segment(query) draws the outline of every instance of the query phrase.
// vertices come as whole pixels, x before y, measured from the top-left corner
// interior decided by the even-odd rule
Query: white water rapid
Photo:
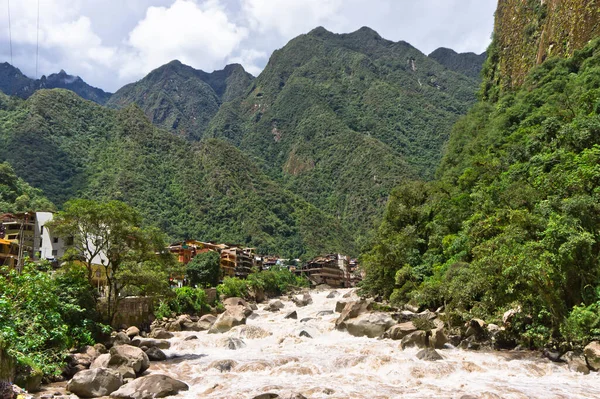
[[[250,398],[263,393],[299,393],[308,398],[367,398],[372,399],[395,398],[460,398],[464,395],[480,398],[600,398],[600,375],[593,372],[587,376],[569,371],[566,365],[553,363],[535,354],[520,352],[480,352],[451,349],[438,350],[444,360],[431,362],[419,360],[415,356],[417,349],[400,350],[400,341],[359,338],[333,328],[338,314],[316,315],[322,311],[333,310],[340,297],[332,299],[325,298],[330,291],[312,291],[313,304],[299,308],[290,301],[284,301],[285,309],[275,313],[264,311],[264,304],[249,318],[246,326],[239,326],[224,334],[208,334],[204,332],[179,332],[171,341],[171,349],[165,351],[171,359],[164,362],[153,363],[149,372],[164,373],[189,384],[190,390],[177,396],[181,398]],[[229,337],[242,339],[247,346],[236,350],[228,349]],[[298,320],[285,319],[285,314],[297,310]],[[183,341],[189,335],[198,335],[198,340]],[[304,329],[312,338],[298,336]],[[343,294],[348,290],[337,290]]]

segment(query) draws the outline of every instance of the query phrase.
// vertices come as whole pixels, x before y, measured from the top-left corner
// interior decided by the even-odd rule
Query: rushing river
[[[311,293],[314,303],[305,307],[298,307],[290,301],[284,301],[285,309],[275,313],[264,311],[262,304],[248,320],[246,326],[239,326],[224,334],[208,334],[204,332],[179,332],[171,341],[171,349],[164,352],[172,359],[161,363],[153,363],[150,372],[161,372],[188,383],[191,390],[178,396],[185,398],[250,398],[263,393],[299,393],[308,398],[461,398],[464,394],[476,398],[600,398],[600,375],[593,372],[588,376],[570,371],[566,365],[553,363],[535,354],[519,352],[480,352],[451,349],[440,350],[443,360],[432,362],[416,359],[417,349],[400,350],[399,341],[358,338],[333,328],[337,314],[316,315],[322,311],[333,310],[339,298],[327,299],[328,291]],[[229,338],[240,338],[247,346],[235,350],[229,349]],[[285,319],[285,314],[297,310],[298,320]],[[189,335],[198,335],[198,340],[183,341]],[[304,330],[313,338],[298,336]],[[348,290],[338,290],[343,294]]]

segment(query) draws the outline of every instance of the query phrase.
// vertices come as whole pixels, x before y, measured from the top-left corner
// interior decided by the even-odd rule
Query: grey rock
[[[430,348],[425,348],[427,349],[423,349],[416,354],[416,357],[421,360],[430,361],[434,361],[441,360],[443,359],[441,355],[434,349]]]
[[[147,348],[149,349],[145,351],[145,352],[148,357],[150,361],[163,361],[167,359],[167,357],[165,353],[160,349],[156,347]]]
[[[67,390],[82,398],[90,398],[106,396],[117,390],[123,383],[122,376],[117,371],[104,368],[97,368],[95,369],[85,370],[78,373],[67,383]]]
[[[298,315],[297,317],[297,312],[295,311],[293,311],[289,313],[285,316],[285,319],[297,319]]]
[[[141,377],[124,385],[116,391],[111,394],[111,398],[128,399],[149,399],[160,398],[177,394],[182,391],[187,391],[190,387],[181,381],[177,380],[165,375],[155,374]]]

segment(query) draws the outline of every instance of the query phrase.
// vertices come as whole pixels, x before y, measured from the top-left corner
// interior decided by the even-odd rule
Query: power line
[[[8,8],[8,19],[9,35],[9,39],[10,55],[11,65],[14,65],[13,62],[12,40],[11,20],[10,9],[10,0],[7,0]]]
[[[36,48],[36,80],[38,77],[38,73],[39,53],[39,35],[40,15],[40,0],[38,0],[37,7],[37,27]]]

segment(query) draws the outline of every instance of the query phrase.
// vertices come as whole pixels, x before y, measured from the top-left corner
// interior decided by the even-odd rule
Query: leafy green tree
[[[212,251],[197,254],[187,265],[186,270],[186,274],[192,286],[213,287],[219,283],[220,275],[220,257],[218,252]]]

